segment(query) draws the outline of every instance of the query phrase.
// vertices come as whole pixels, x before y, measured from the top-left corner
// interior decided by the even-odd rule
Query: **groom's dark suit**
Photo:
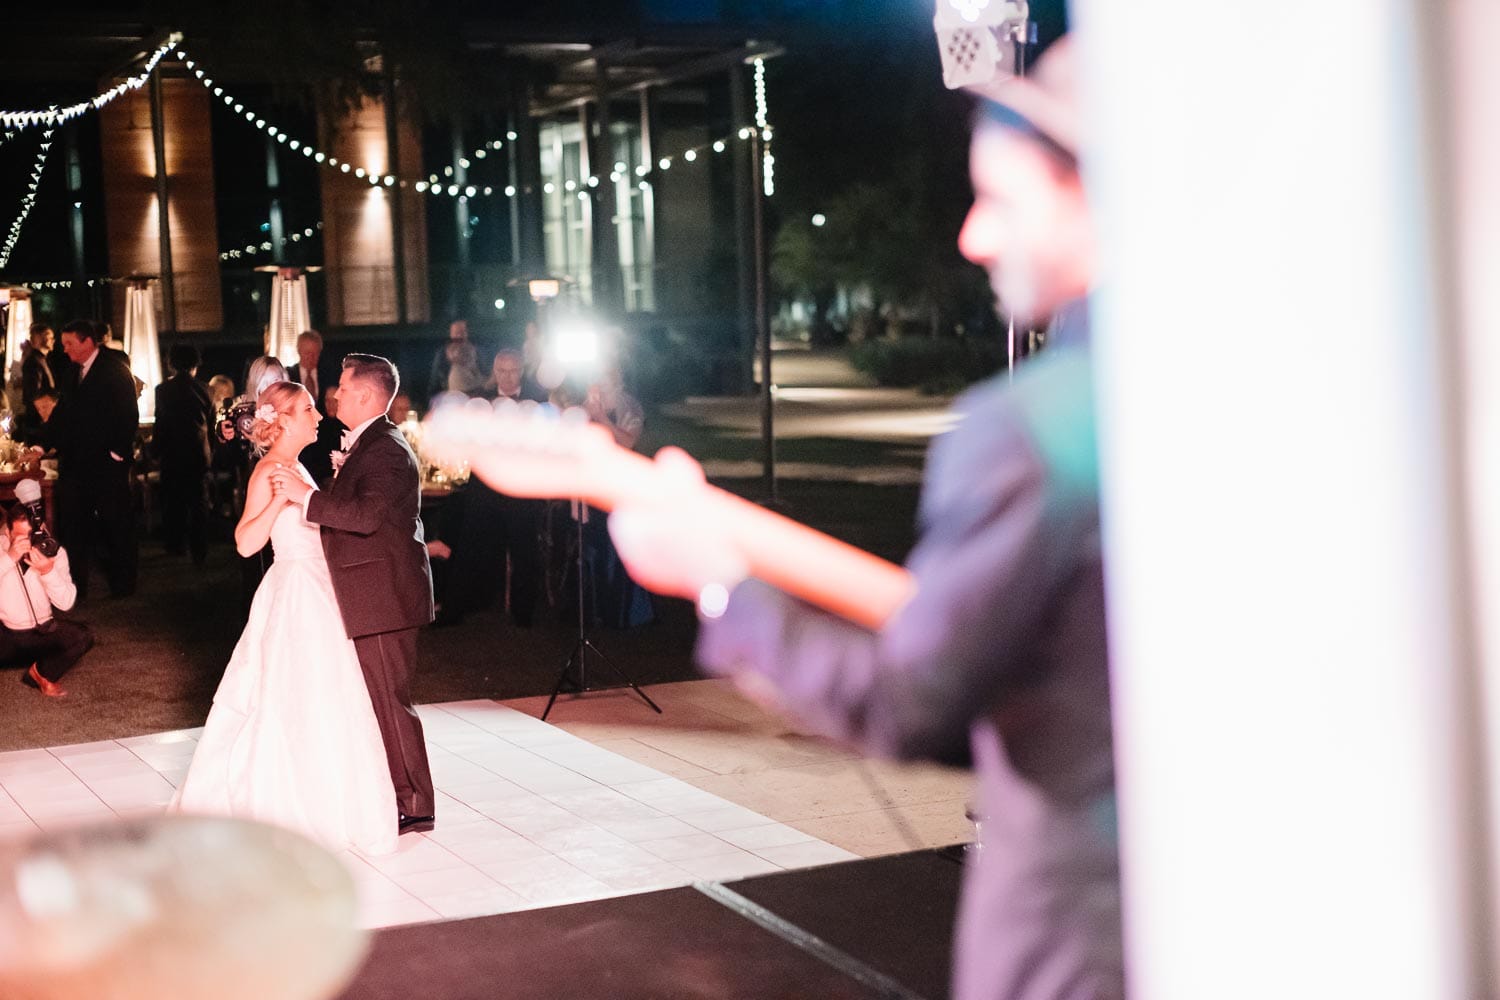
[[[341,469],[324,490],[311,493],[306,504],[307,520],[320,526],[323,545],[347,634],[353,639],[384,740],[399,810],[407,816],[433,816],[435,800],[421,723],[410,699],[409,679],[415,660],[417,630],[433,621],[433,599],[430,569],[419,515],[420,495],[417,459],[403,436],[390,421],[381,416],[367,427],[351,447]]]

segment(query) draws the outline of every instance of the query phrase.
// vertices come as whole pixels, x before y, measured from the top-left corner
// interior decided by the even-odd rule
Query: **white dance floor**
[[[678,886],[701,880],[723,880],[850,859],[857,855],[491,700],[421,706],[438,798],[436,830],[402,837],[398,853],[384,857],[343,854],[359,888],[362,920],[369,927],[483,915]],[[0,753],[0,839],[71,825],[160,813],[191,759],[198,729],[86,744]]]

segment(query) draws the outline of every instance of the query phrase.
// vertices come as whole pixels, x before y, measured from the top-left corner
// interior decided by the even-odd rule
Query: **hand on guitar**
[[[590,420],[582,408],[559,414],[551,407],[515,403],[447,400],[436,405],[425,423],[420,443],[424,459],[446,467],[467,464],[473,474],[498,491],[527,498],[579,498],[598,508],[617,512],[611,522],[612,535],[632,577],[651,590],[695,600],[708,583],[729,587],[750,575],[866,628],[877,629],[911,596],[912,577],[902,568],[705,483],[702,467],[679,448],[663,449],[655,462],[618,445],[608,430]]]
[[[651,488],[618,504],[609,520],[610,535],[631,577],[651,591],[696,600],[711,583],[730,589],[749,574],[749,565],[741,555],[720,515],[722,506],[707,485],[701,464],[679,448],[665,448],[657,454],[654,464],[658,473]]]

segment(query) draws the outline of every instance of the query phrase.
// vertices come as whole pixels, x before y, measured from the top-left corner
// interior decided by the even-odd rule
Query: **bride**
[[[308,393],[295,382],[278,381],[261,390],[250,437],[263,456],[248,481],[243,514],[234,532],[240,555],[254,555],[270,540],[276,558],[256,592],[247,623],[224,674],[189,769],[168,810],[257,819],[304,833],[335,851],[352,846],[369,855],[395,851],[398,814],[381,735],[353,643],[345,636],[317,526],[305,522],[300,507],[273,493],[269,473],[284,465],[308,477],[297,461],[298,452],[316,439],[319,416]]]

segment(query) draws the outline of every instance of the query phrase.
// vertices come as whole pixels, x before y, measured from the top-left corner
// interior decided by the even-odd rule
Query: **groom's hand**
[[[311,491],[312,487],[292,469],[285,467],[278,467],[271,472],[271,481],[274,494],[293,504],[300,504]]]

